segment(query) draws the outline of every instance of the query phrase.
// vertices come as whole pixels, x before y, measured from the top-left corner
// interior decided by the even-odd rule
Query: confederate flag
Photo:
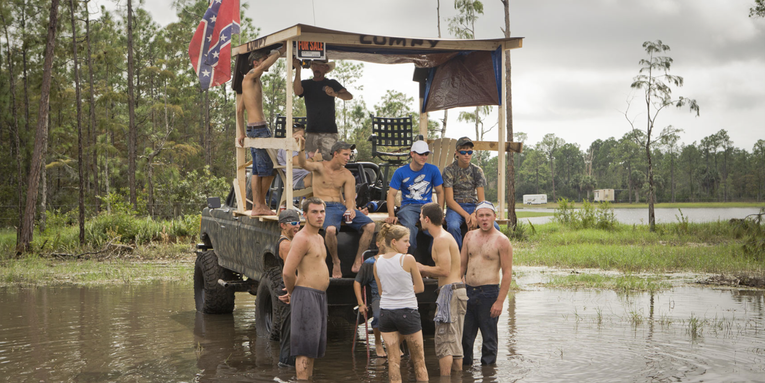
[[[192,65],[200,81],[203,90],[225,83],[231,78],[231,40],[232,34],[240,34],[240,5],[239,0],[212,0],[189,45],[189,54]]]

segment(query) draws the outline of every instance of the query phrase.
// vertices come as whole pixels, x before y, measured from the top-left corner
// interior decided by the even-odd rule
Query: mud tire
[[[261,278],[256,297],[256,331],[259,337],[266,337],[270,340],[275,341],[279,341],[282,323],[286,316],[289,307],[278,299],[279,295],[283,295],[284,291],[279,291],[281,288],[282,272],[279,267],[275,266],[268,269]]]
[[[194,292],[196,311],[208,314],[228,314],[232,313],[235,303],[235,293],[234,289],[221,286],[218,282],[219,279],[229,281],[239,279],[233,272],[222,267],[218,263],[217,256],[212,249],[198,255],[195,265],[194,274]]]

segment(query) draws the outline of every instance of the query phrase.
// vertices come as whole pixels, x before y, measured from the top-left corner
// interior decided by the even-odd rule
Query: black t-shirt
[[[306,132],[311,133],[337,133],[338,131],[335,119],[335,97],[328,96],[324,90],[324,86],[329,86],[337,92],[345,88],[337,81],[326,78],[320,81],[315,81],[312,79],[301,81],[304,93],[300,96],[305,98],[305,102],[307,114],[307,121]]]

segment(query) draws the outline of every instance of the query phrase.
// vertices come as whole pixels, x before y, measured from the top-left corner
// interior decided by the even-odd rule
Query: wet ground
[[[432,382],[515,382],[586,381],[595,382],[634,381],[765,381],[765,291],[719,288],[681,283],[670,291],[653,294],[639,293],[624,295],[609,291],[548,289],[539,285],[551,271],[521,267],[517,269],[522,290],[507,299],[500,321],[500,353],[496,367],[476,366],[451,379],[439,380],[432,338],[426,338],[426,360]],[[210,316],[195,313],[191,285],[174,283],[158,283],[153,285],[104,287],[0,288],[0,380],[15,382],[278,382],[294,380],[294,370],[277,367],[278,344],[256,337],[253,296],[239,293],[234,315]],[[317,360],[315,382],[387,382],[385,359],[367,359],[363,338],[352,353],[350,340],[330,342],[325,358]],[[404,381],[414,381],[410,362],[404,359]],[[481,354],[478,340],[475,353]]]

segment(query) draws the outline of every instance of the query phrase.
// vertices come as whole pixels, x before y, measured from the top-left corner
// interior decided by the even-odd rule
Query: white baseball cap
[[[411,146],[411,151],[421,155],[423,154],[430,153],[430,151],[427,142],[421,140],[413,143],[412,148]]]

